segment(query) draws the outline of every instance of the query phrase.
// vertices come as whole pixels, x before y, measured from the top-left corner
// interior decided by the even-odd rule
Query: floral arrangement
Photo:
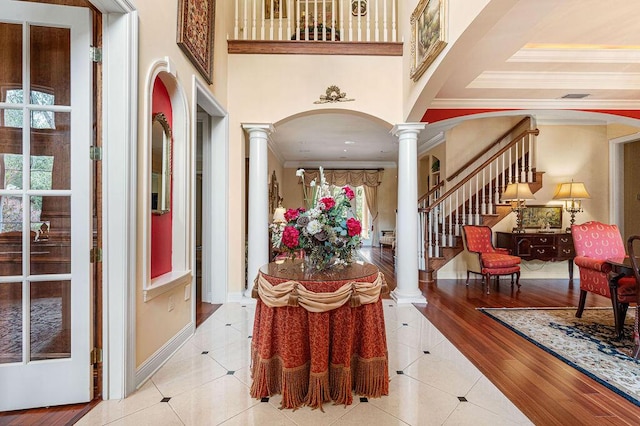
[[[310,198],[303,183],[304,196],[307,208],[288,209],[284,214],[285,222],[271,224],[273,248],[290,253],[293,257],[297,251],[304,250],[305,256],[312,268],[319,270],[323,269],[335,263],[340,264],[347,264],[352,262],[355,253],[361,244],[361,223],[353,213],[351,202],[355,196],[353,190],[347,185],[332,193],[330,185],[326,182],[322,168],[320,168],[320,185],[316,184],[315,179],[311,183],[312,194]],[[304,169],[299,169],[295,174],[304,180]]]

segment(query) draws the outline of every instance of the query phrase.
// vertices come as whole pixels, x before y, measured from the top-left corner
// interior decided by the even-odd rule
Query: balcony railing
[[[235,5],[234,40],[258,41],[370,42],[379,43],[397,42],[397,0],[233,0]]]

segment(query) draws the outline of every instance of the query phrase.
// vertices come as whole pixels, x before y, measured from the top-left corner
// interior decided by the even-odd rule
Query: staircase
[[[429,282],[434,280],[438,270],[463,250],[461,238],[461,226],[466,225],[486,225],[491,227],[511,213],[510,205],[500,201],[501,195],[509,183],[520,182],[528,182],[533,193],[537,192],[542,186],[542,173],[535,170],[535,138],[539,133],[538,129],[531,129],[531,120],[527,117],[506,132],[461,168],[422,197],[418,202],[420,240],[419,245],[418,261],[420,272],[420,279]]]

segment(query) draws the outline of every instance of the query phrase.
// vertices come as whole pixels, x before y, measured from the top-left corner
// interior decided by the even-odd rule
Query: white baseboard
[[[250,304],[254,304],[256,303],[256,299],[246,297],[243,292],[231,292],[227,294],[227,302],[232,303]]]
[[[143,385],[153,374],[163,366],[176,351],[180,349],[195,332],[195,324],[191,321],[179,332],[163,346],[159,349],[150,357],[136,370],[135,377],[135,385],[136,389]]]

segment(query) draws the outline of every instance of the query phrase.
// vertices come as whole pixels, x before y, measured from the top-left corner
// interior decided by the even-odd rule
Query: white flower
[[[313,220],[311,221],[310,221],[306,228],[307,230],[310,235],[314,235],[322,230],[322,224],[317,220]]]
[[[310,187],[314,187],[316,186],[316,182],[315,179],[310,182]]]
[[[302,168],[301,168],[296,171],[296,176],[301,177],[304,175],[305,170]]]

